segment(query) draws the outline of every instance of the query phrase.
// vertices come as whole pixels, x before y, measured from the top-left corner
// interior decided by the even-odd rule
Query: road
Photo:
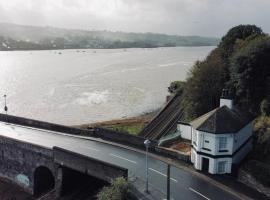
[[[129,173],[129,178],[135,178],[137,177],[143,180],[145,179],[145,154],[108,144],[99,142],[94,140],[88,140],[50,131],[38,129],[0,122],[0,135],[7,137],[34,144],[46,147],[47,148],[52,148],[55,146],[63,148],[78,153],[123,167],[128,169]],[[236,200],[238,198],[225,191],[220,189],[214,185],[203,180],[187,171],[173,167],[171,169],[171,198],[175,200],[187,199],[204,200]],[[149,159],[149,184],[153,187],[161,191],[165,194],[166,192],[166,185],[167,177],[166,179],[167,166],[165,163],[151,157]],[[160,199],[164,199],[164,197],[160,197]]]

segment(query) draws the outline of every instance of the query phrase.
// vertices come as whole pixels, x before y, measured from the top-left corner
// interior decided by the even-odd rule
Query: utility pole
[[[170,166],[168,163],[167,168],[167,200],[170,200]]]
[[[149,193],[148,186],[148,149],[150,145],[151,141],[150,143],[150,139],[149,141],[148,139],[144,141],[144,144],[146,148],[146,187],[145,192],[148,193]]]

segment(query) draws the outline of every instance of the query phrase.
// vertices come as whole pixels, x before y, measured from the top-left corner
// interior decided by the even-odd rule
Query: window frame
[[[217,169],[218,173],[226,173],[226,171],[227,161],[219,161],[218,164]]]
[[[219,137],[219,152],[221,149],[221,151],[229,149],[228,148],[228,138],[226,137]]]

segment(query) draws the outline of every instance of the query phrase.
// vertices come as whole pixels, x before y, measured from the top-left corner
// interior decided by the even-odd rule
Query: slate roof
[[[197,130],[216,134],[232,133],[236,133],[246,125],[252,121],[252,117],[248,114],[238,111],[240,110],[234,109],[230,109],[226,106],[222,106],[211,111],[194,120],[190,123],[193,128]]]

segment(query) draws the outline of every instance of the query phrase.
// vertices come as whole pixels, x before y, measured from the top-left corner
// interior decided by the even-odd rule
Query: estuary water
[[[7,105],[9,109],[9,114],[32,118],[61,124],[70,125],[87,123],[113,119],[117,119],[135,116],[158,109],[165,103],[165,98],[167,94],[167,88],[172,80],[184,80],[189,70],[196,60],[203,60],[214,47],[175,47],[173,48],[137,49],[92,50],[94,49],[79,50],[16,51],[0,52],[0,96],[7,95]],[[1,112],[3,112],[4,102],[4,98],[0,98],[0,105]]]

